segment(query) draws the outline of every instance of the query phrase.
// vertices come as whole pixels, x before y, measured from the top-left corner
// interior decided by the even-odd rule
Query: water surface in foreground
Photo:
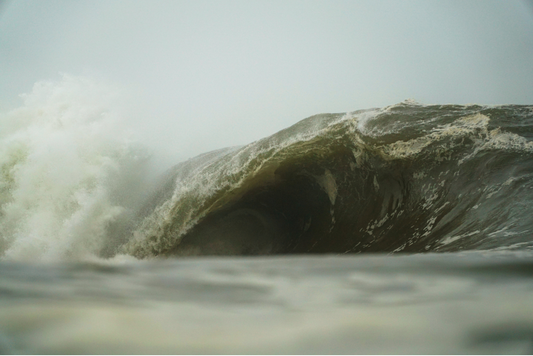
[[[301,256],[237,258],[208,257],[173,260],[128,262],[121,264],[102,263],[42,264],[0,263],[0,352],[5,353],[287,353],[529,353],[533,353],[533,254],[528,251],[485,252],[477,251],[445,254],[340,256]]]

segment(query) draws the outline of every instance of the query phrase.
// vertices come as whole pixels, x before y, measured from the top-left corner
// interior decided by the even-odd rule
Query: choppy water
[[[533,353],[533,106],[423,105],[409,101],[379,109],[313,116],[271,136],[245,146],[220,149],[178,164],[157,180],[151,180],[148,152],[133,141],[121,121],[120,113],[109,108],[107,92],[91,80],[66,76],[61,83],[38,83],[22,107],[0,116],[0,352],[8,353]]]

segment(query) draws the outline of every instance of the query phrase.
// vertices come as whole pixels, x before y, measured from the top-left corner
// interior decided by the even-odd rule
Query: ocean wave
[[[121,251],[140,258],[157,256],[290,254],[294,253],[437,252],[479,249],[499,249],[519,244],[524,250],[533,247],[531,209],[533,181],[533,106],[425,105],[406,101],[386,108],[365,110],[342,114],[324,114],[313,116],[273,135],[245,146],[225,149],[208,153],[179,164],[168,172],[159,189],[142,210],[140,222]]]
[[[115,90],[92,79],[65,75],[59,83],[40,82],[25,97],[23,106],[0,117],[0,257],[9,260],[76,260],[118,256],[151,257],[213,255],[262,255],[269,254],[399,252],[440,252],[478,250],[527,250],[532,248],[533,106],[425,105],[409,101],[386,107],[344,113],[315,115],[273,135],[241,147],[230,147],[206,153],[178,164],[167,172],[150,192],[150,156],[147,149],[131,138],[125,119],[116,106]]]

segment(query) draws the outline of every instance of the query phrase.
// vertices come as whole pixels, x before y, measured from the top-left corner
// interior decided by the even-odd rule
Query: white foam
[[[488,136],[487,128],[489,121],[488,117],[479,113],[473,115],[467,116],[457,120],[451,124],[443,125],[432,130],[430,134],[406,141],[397,141],[386,146],[383,149],[386,158],[391,159],[405,158],[420,154],[426,147],[447,137],[456,137],[473,136],[477,133],[483,134],[479,138]],[[435,160],[450,160],[449,156],[441,156],[440,153],[435,156]],[[444,150],[448,155],[449,150]]]
[[[480,233],[480,230],[475,230],[475,231],[455,236],[451,236],[446,238],[439,242],[441,246],[447,245],[458,240],[463,238],[472,236]]]
[[[79,259],[96,253],[102,245],[109,224],[125,216],[128,199],[127,194],[119,189],[125,179],[135,180],[134,172],[140,172],[147,159],[146,153],[131,139],[118,109],[113,106],[120,94],[108,85],[88,78],[65,75],[59,83],[43,82],[35,84],[32,93],[23,96],[24,102],[23,106],[0,116],[0,253],[5,259],[34,260]]]

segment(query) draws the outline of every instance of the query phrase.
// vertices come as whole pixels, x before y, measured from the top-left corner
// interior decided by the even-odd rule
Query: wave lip
[[[531,249],[533,225],[531,206],[533,175],[533,106],[463,106],[453,105],[425,106],[408,101],[385,108],[365,110],[344,114],[325,114],[313,116],[271,136],[245,146],[208,153],[177,165],[168,174],[165,183],[145,210],[145,216],[123,249],[137,257],[181,255],[237,255],[305,253],[415,252],[505,248]]]

